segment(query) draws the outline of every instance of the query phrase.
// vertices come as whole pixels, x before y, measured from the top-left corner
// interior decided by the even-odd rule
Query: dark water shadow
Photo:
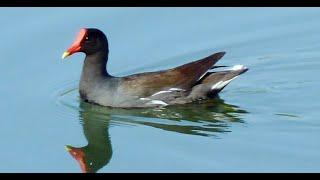
[[[237,106],[225,103],[222,99],[217,98],[211,100],[180,106],[173,106],[164,108],[142,109],[130,109],[108,108],[90,104],[84,102],[80,102],[79,118],[83,128],[83,132],[88,143],[88,145],[81,147],[75,147],[68,145],[66,147],[71,156],[77,161],[83,173],[84,172],[96,172],[100,169],[108,164],[112,156],[112,147],[109,132],[110,123],[120,125],[138,125],[148,126],[161,129],[167,131],[191,135],[204,136],[216,136],[216,134],[230,132],[229,127],[231,122],[243,123],[245,122],[241,119],[241,115],[248,112],[242,109]]]

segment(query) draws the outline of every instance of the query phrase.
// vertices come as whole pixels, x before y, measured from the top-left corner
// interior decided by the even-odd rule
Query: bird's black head
[[[87,55],[93,54],[99,52],[104,52],[108,53],[108,43],[107,38],[103,32],[98,29],[94,28],[81,28],[75,40],[65,53],[63,54],[62,58],[64,59],[64,58],[73,54],[77,52],[82,52],[86,54]]]

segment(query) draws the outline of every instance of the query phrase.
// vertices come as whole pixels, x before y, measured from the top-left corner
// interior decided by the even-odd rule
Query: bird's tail
[[[214,96],[227,86],[230,82],[236,78],[241,74],[246,73],[244,72],[248,71],[248,68],[242,65],[235,65],[230,69],[222,71],[216,72],[209,72],[203,77],[198,81],[198,84],[202,84],[207,90],[208,92],[208,96]]]

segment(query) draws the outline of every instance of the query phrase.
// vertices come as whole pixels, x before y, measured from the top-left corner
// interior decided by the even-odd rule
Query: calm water
[[[320,123],[319,116],[320,86],[318,77],[320,65],[320,8],[0,8],[1,37],[0,54],[1,89],[0,113],[1,159],[0,172],[81,172],[80,165],[65,149],[66,145],[80,148],[91,171],[104,172],[320,172]],[[60,59],[62,53],[72,42],[80,27],[97,27],[104,31],[109,38],[110,50],[108,69],[111,74],[120,76],[138,72],[158,70],[172,67],[198,59],[218,51],[227,51],[226,55],[219,61],[218,65],[243,64],[251,69],[227,86],[217,99],[183,106],[158,109],[127,110],[102,107],[81,102],[78,93],[78,86],[84,54],[76,54],[64,61]]]

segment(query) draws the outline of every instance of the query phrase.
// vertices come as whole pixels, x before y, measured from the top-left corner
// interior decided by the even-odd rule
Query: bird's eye
[[[89,37],[87,36],[86,35],[85,40],[89,40]]]

